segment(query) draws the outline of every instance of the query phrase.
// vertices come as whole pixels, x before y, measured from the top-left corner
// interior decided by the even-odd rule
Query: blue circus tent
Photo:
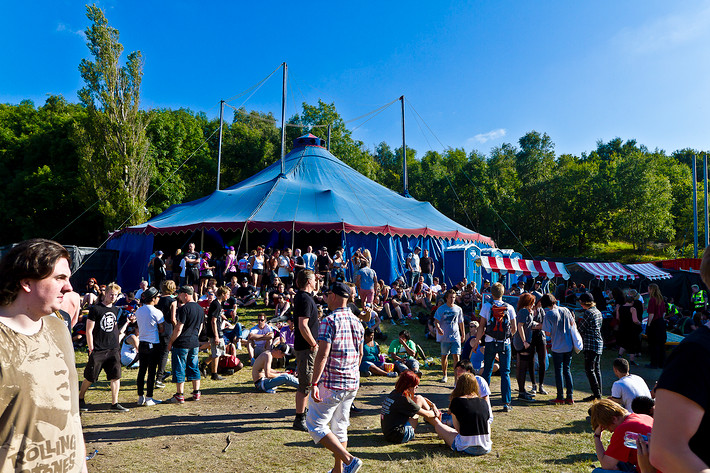
[[[284,158],[284,173],[279,161],[240,183],[191,202],[174,205],[145,223],[126,228],[114,234],[107,247],[120,251],[118,281],[127,287],[137,287],[153,249],[153,235],[200,231],[222,231],[226,230],[247,232],[268,230],[274,232],[339,232],[348,258],[358,248],[369,249],[373,257],[373,267],[380,278],[390,282],[405,273],[405,257],[417,246],[428,249],[436,264],[436,273],[440,275],[444,249],[453,244],[473,242],[482,248],[495,247],[494,241],[455,222],[436,210],[430,203],[403,196],[369,179],[345,164],[324,148],[319,138],[309,134],[296,139],[293,150]]]

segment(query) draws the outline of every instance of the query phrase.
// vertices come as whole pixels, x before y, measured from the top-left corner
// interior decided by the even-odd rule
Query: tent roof
[[[277,161],[262,171],[229,188],[217,191],[198,200],[172,206],[146,223],[124,229],[129,232],[158,234],[175,233],[205,229],[234,230],[340,231],[409,236],[426,236],[479,242],[495,247],[493,240],[462,226],[439,212],[429,203],[402,196],[369,179],[348,166],[322,147],[319,138],[307,135],[296,140],[294,149],[285,158],[284,174],[281,174],[281,162]]]
[[[653,280],[664,279],[668,279],[672,278],[671,274],[665,271],[650,263],[641,263],[639,264],[627,264],[626,266],[630,269],[641,274],[647,278]]]
[[[545,276],[550,278],[561,277],[566,280],[571,277],[564,265],[556,262],[506,258],[500,257],[481,256],[476,258],[476,263],[488,271],[497,272],[502,274],[513,273],[517,275],[523,275],[535,277],[539,275]]]
[[[577,262],[567,265],[571,268],[577,267],[591,274],[598,279],[617,279],[621,280],[626,279],[635,279],[639,277],[636,273],[630,271],[620,264],[615,262],[611,263],[595,262]]]

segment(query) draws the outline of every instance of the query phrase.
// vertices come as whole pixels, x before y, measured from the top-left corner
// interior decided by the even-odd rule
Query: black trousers
[[[153,393],[156,376],[156,371],[162,355],[159,343],[140,342],[138,355],[140,364],[137,379],[137,392],[140,397],[144,394],[144,386],[146,371],[148,376],[146,397],[153,397]]]
[[[602,382],[600,365],[601,355],[589,350],[584,350],[584,367],[590,386],[593,395],[598,398],[601,398]]]

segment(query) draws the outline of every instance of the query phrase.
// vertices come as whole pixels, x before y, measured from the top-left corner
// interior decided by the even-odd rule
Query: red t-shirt
[[[605,455],[609,456],[619,461],[624,462],[631,463],[636,466],[638,472],[637,454],[637,450],[624,446],[624,437],[627,431],[648,435],[651,433],[653,425],[653,418],[647,415],[641,414],[634,414],[632,413],[614,430],[608,447],[605,452]]]

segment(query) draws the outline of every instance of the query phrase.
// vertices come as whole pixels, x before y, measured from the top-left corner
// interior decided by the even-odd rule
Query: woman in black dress
[[[618,307],[616,314],[619,329],[617,338],[617,342],[619,346],[619,356],[621,357],[625,352],[629,353],[630,365],[636,365],[635,358],[636,354],[640,352],[641,344],[640,336],[642,329],[640,316],[634,303],[635,299],[630,293],[625,296],[625,303]]]

